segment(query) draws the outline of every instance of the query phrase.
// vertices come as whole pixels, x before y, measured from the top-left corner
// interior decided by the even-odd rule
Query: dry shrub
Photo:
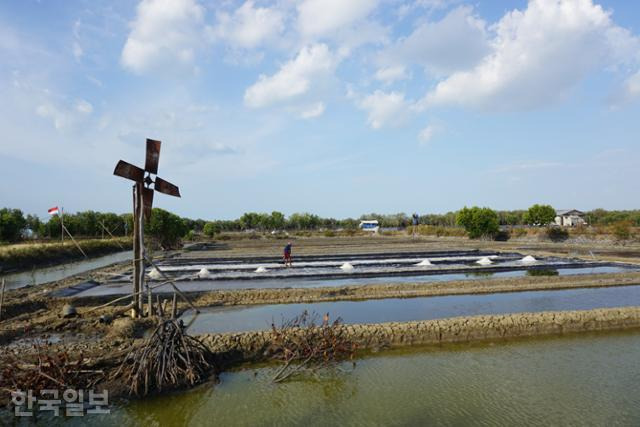
[[[24,350],[12,349],[4,351],[0,357],[0,388],[7,392],[22,390],[32,390],[35,395],[40,395],[41,390],[57,390],[62,391],[69,388],[78,389],[89,389],[103,378],[103,372],[94,369],[86,363],[82,353],[73,356],[66,351],[53,351],[49,344],[44,344],[39,340],[35,340],[32,346],[33,353],[25,354]]]
[[[134,348],[123,360],[118,370],[113,374],[112,378],[122,380],[129,388],[129,393],[142,396],[168,389],[174,389],[197,384],[207,379],[213,367],[211,353],[199,340],[186,334],[181,321],[171,320],[164,320],[156,328],[151,336],[141,345]]]
[[[273,378],[273,382],[281,382],[303,372],[314,372],[321,368],[326,368],[334,366],[341,361],[353,359],[357,347],[356,343],[346,336],[345,330],[341,326],[342,320],[338,318],[330,324],[328,313],[324,316],[321,325],[316,325],[316,316],[304,311],[301,315],[287,321],[283,321],[279,328],[272,324],[270,345],[265,352],[265,356],[270,359],[280,361],[282,365]]]

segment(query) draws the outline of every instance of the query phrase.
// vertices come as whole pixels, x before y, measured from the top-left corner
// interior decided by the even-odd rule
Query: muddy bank
[[[341,333],[358,344],[359,349],[377,349],[389,347],[417,345],[434,345],[464,342],[506,339],[573,333],[640,328],[640,307],[629,307],[578,311],[525,313],[502,315],[487,315],[468,317],[462,317],[416,322],[340,325]],[[268,330],[251,332],[219,334],[205,334],[199,336],[203,343],[223,361],[260,360],[271,339],[272,333]],[[291,332],[305,334],[304,329]]]

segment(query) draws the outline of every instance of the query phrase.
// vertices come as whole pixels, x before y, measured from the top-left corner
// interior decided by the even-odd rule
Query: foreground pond
[[[360,359],[355,370],[335,373],[313,380],[301,380],[277,385],[270,381],[274,371],[270,366],[222,374],[221,384],[204,386],[188,392],[135,402],[113,411],[109,419],[91,419],[109,425],[176,425],[303,425],[307,426],[348,425],[640,425],[640,332],[631,333],[601,334],[478,345],[447,346],[443,349],[418,349],[389,351]]]
[[[619,286],[621,287],[589,288],[563,290],[518,292],[486,294],[425,297],[400,299],[395,298],[372,300],[241,306],[218,307],[206,308],[194,319],[191,311],[184,315],[184,322],[190,324],[189,331],[194,334],[268,329],[273,321],[277,324],[281,323],[282,318],[289,319],[301,314],[304,310],[321,315],[328,312],[334,320],[336,316],[341,316],[345,323],[380,323],[384,322],[426,320],[450,317],[525,312],[573,310],[640,305],[640,286]]]

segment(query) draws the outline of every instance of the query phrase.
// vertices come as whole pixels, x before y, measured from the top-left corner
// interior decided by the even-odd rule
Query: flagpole
[[[64,230],[63,213],[63,207],[61,207],[60,210],[61,229],[61,235],[62,243],[64,243]]]

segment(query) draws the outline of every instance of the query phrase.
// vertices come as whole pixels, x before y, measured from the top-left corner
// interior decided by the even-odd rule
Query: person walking
[[[291,255],[292,249],[292,243],[288,242],[284,249],[283,261],[285,266],[287,266],[291,267],[292,265],[292,259]]]
[[[412,216],[412,237],[416,237],[419,223],[419,217],[417,213],[414,213]]]

